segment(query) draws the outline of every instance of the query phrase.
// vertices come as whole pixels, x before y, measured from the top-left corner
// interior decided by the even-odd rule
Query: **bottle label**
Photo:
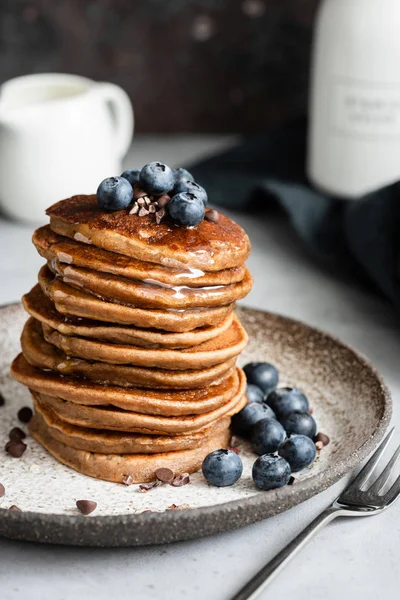
[[[395,138],[400,137],[400,84],[391,84],[367,81],[344,77],[338,77],[333,84],[331,119],[331,126],[335,133],[362,139],[368,139]]]

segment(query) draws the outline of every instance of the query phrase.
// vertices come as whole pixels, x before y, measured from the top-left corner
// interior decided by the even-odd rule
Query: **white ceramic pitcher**
[[[58,200],[80,193],[94,193],[101,180],[108,176],[120,175],[122,160],[131,142],[133,130],[133,109],[127,94],[119,87],[110,83],[98,83],[83,77],[66,74],[40,74],[25,76],[10,80],[0,87],[0,205],[4,212],[11,217],[30,222],[42,222],[45,209]]]

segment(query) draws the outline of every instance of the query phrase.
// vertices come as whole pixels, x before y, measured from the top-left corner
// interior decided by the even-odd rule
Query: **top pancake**
[[[217,224],[204,219],[198,226],[191,228],[177,227],[166,219],[159,224],[155,223],[154,215],[150,214],[146,216],[129,215],[129,209],[106,213],[99,205],[95,195],[78,195],[55,204],[46,211],[50,218],[50,227],[55,233],[142,261],[154,263],[173,268],[192,268],[215,272],[241,266],[249,255],[251,246],[247,235],[241,227],[227,217],[221,214]]]
[[[32,240],[39,254],[47,260],[90,269],[103,273],[107,273],[138,281],[155,282],[169,286],[177,286],[188,285],[192,287],[198,287],[235,284],[242,281],[246,270],[244,265],[216,272],[204,272],[198,269],[182,268],[178,269],[168,268],[154,263],[144,262],[119,254],[114,253],[63,237],[57,234],[48,225],[39,228],[34,232]]]

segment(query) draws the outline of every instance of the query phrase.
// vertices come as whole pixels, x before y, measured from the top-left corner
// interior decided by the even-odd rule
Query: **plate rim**
[[[176,511],[148,512],[114,515],[94,515],[90,516],[57,514],[32,511],[11,511],[6,508],[0,508],[0,536],[12,539],[55,544],[98,547],[122,547],[151,545],[199,538],[235,529],[270,517],[294,507],[291,502],[293,488],[286,486],[269,492],[266,498],[261,492],[249,498],[234,500],[210,506],[186,509]],[[297,505],[325,490],[351,471],[374,450],[382,439],[390,423],[392,412],[392,401],[391,394],[381,374],[365,355],[337,337],[304,321],[273,312],[240,304],[240,310],[264,313],[281,321],[307,329],[311,332],[328,339],[351,353],[363,366],[367,368],[379,384],[383,401],[383,412],[373,433],[357,450],[334,464],[334,468],[322,471],[296,483]],[[10,307],[21,306],[19,302],[0,305],[0,312]],[[122,526],[126,530],[115,540],[115,530]],[[110,533],[110,540],[105,540]]]

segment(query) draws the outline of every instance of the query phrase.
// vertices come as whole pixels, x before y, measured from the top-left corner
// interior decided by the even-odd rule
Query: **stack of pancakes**
[[[177,472],[194,472],[208,453],[230,444],[229,419],[246,404],[244,374],[235,364],[238,355],[246,345],[247,336],[234,312],[235,301],[245,296],[251,288],[252,278],[244,264],[250,250],[249,238],[236,223],[221,214],[217,223],[205,220],[192,229],[174,226],[167,222],[155,223],[153,215],[139,217],[124,210],[108,213],[102,211],[94,196],[75,196],[49,208],[50,224],[34,232],[33,243],[48,263],[39,271],[39,282],[22,300],[30,316],[21,336],[22,352],[12,364],[12,375],[31,389],[36,413],[30,425],[32,435],[59,460],[85,474],[110,481],[146,482],[153,480],[158,467],[168,467]]]

